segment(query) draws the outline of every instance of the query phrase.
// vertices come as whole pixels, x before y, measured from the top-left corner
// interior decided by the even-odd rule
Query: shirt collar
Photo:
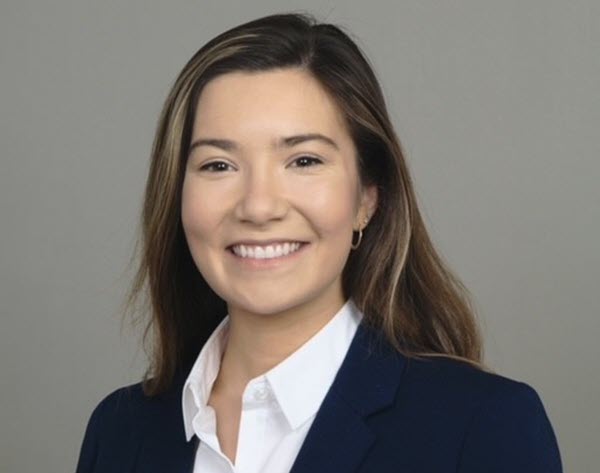
[[[317,412],[335,377],[343,361],[363,315],[350,298],[331,319],[313,336],[293,353],[259,378],[264,376],[291,428],[296,429]],[[203,347],[184,385],[182,399],[183,414],[186,437],[188,441],[194,436],[193,420],[196,414],[206,406],[214,382],[218,373],[221,359],[228,337],[229,316],[226,316],[209,338]]]
[[[203,346],[183,386],[182,403],[182,408],[186,438],[188,441],[194,436],[193,420],[197,413],[202,409],[206,407],[212,386],[218,374],[222,356],[228,338],[229,316],[227,315],[220,323]]]

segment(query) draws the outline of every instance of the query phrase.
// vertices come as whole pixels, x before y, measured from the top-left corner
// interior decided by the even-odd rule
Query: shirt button
[[[265,387],[260,387],[255,390],[253,395],[255,400],[260,401],[267,399],[269,397],[269,393],[267,388]]]

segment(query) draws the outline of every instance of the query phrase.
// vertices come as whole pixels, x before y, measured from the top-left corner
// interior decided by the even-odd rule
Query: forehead
[[[316,79],[307,71],[295,68],[256,72],[233,72],[219,76],[207,83],[200,95],[196,108],[194,127],[194,136],[202,133],[215,134],[248,133],[257,138],[262,133],[291,134],[308,130],[336,136],[339,140],[348,137],[343,116],[338,106]]]

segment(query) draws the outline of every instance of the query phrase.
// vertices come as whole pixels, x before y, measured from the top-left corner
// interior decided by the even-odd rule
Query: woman
[[[560,472],[561,464],[555,437],[538,394],[530,386],[486,371],[481,363],[480,337],[465,289],[437,256],[420,216],[406,163],[388,116],[380,87],[366,59],[348,36],[334,25],[319,24],[305,14],[268,16],[231,29],[204,45],[182,70],[167,99],[156,134],[143,211],[141,262],[129,303],[147,288],[150,302],[148,329],[156,336],[152,364],[143,382],[114,391],[97,406],[90,419],[80,453],[78,472],[364,472]]]

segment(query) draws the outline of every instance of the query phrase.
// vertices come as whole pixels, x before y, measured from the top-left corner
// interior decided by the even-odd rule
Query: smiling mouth
[[[229,251],[237,257],[254,260],[265,260],[281,258],[292,255],[308,244],[307,242],[299,242],[288,242],[276,244],[264,245],[233,245],[227,248]]]

